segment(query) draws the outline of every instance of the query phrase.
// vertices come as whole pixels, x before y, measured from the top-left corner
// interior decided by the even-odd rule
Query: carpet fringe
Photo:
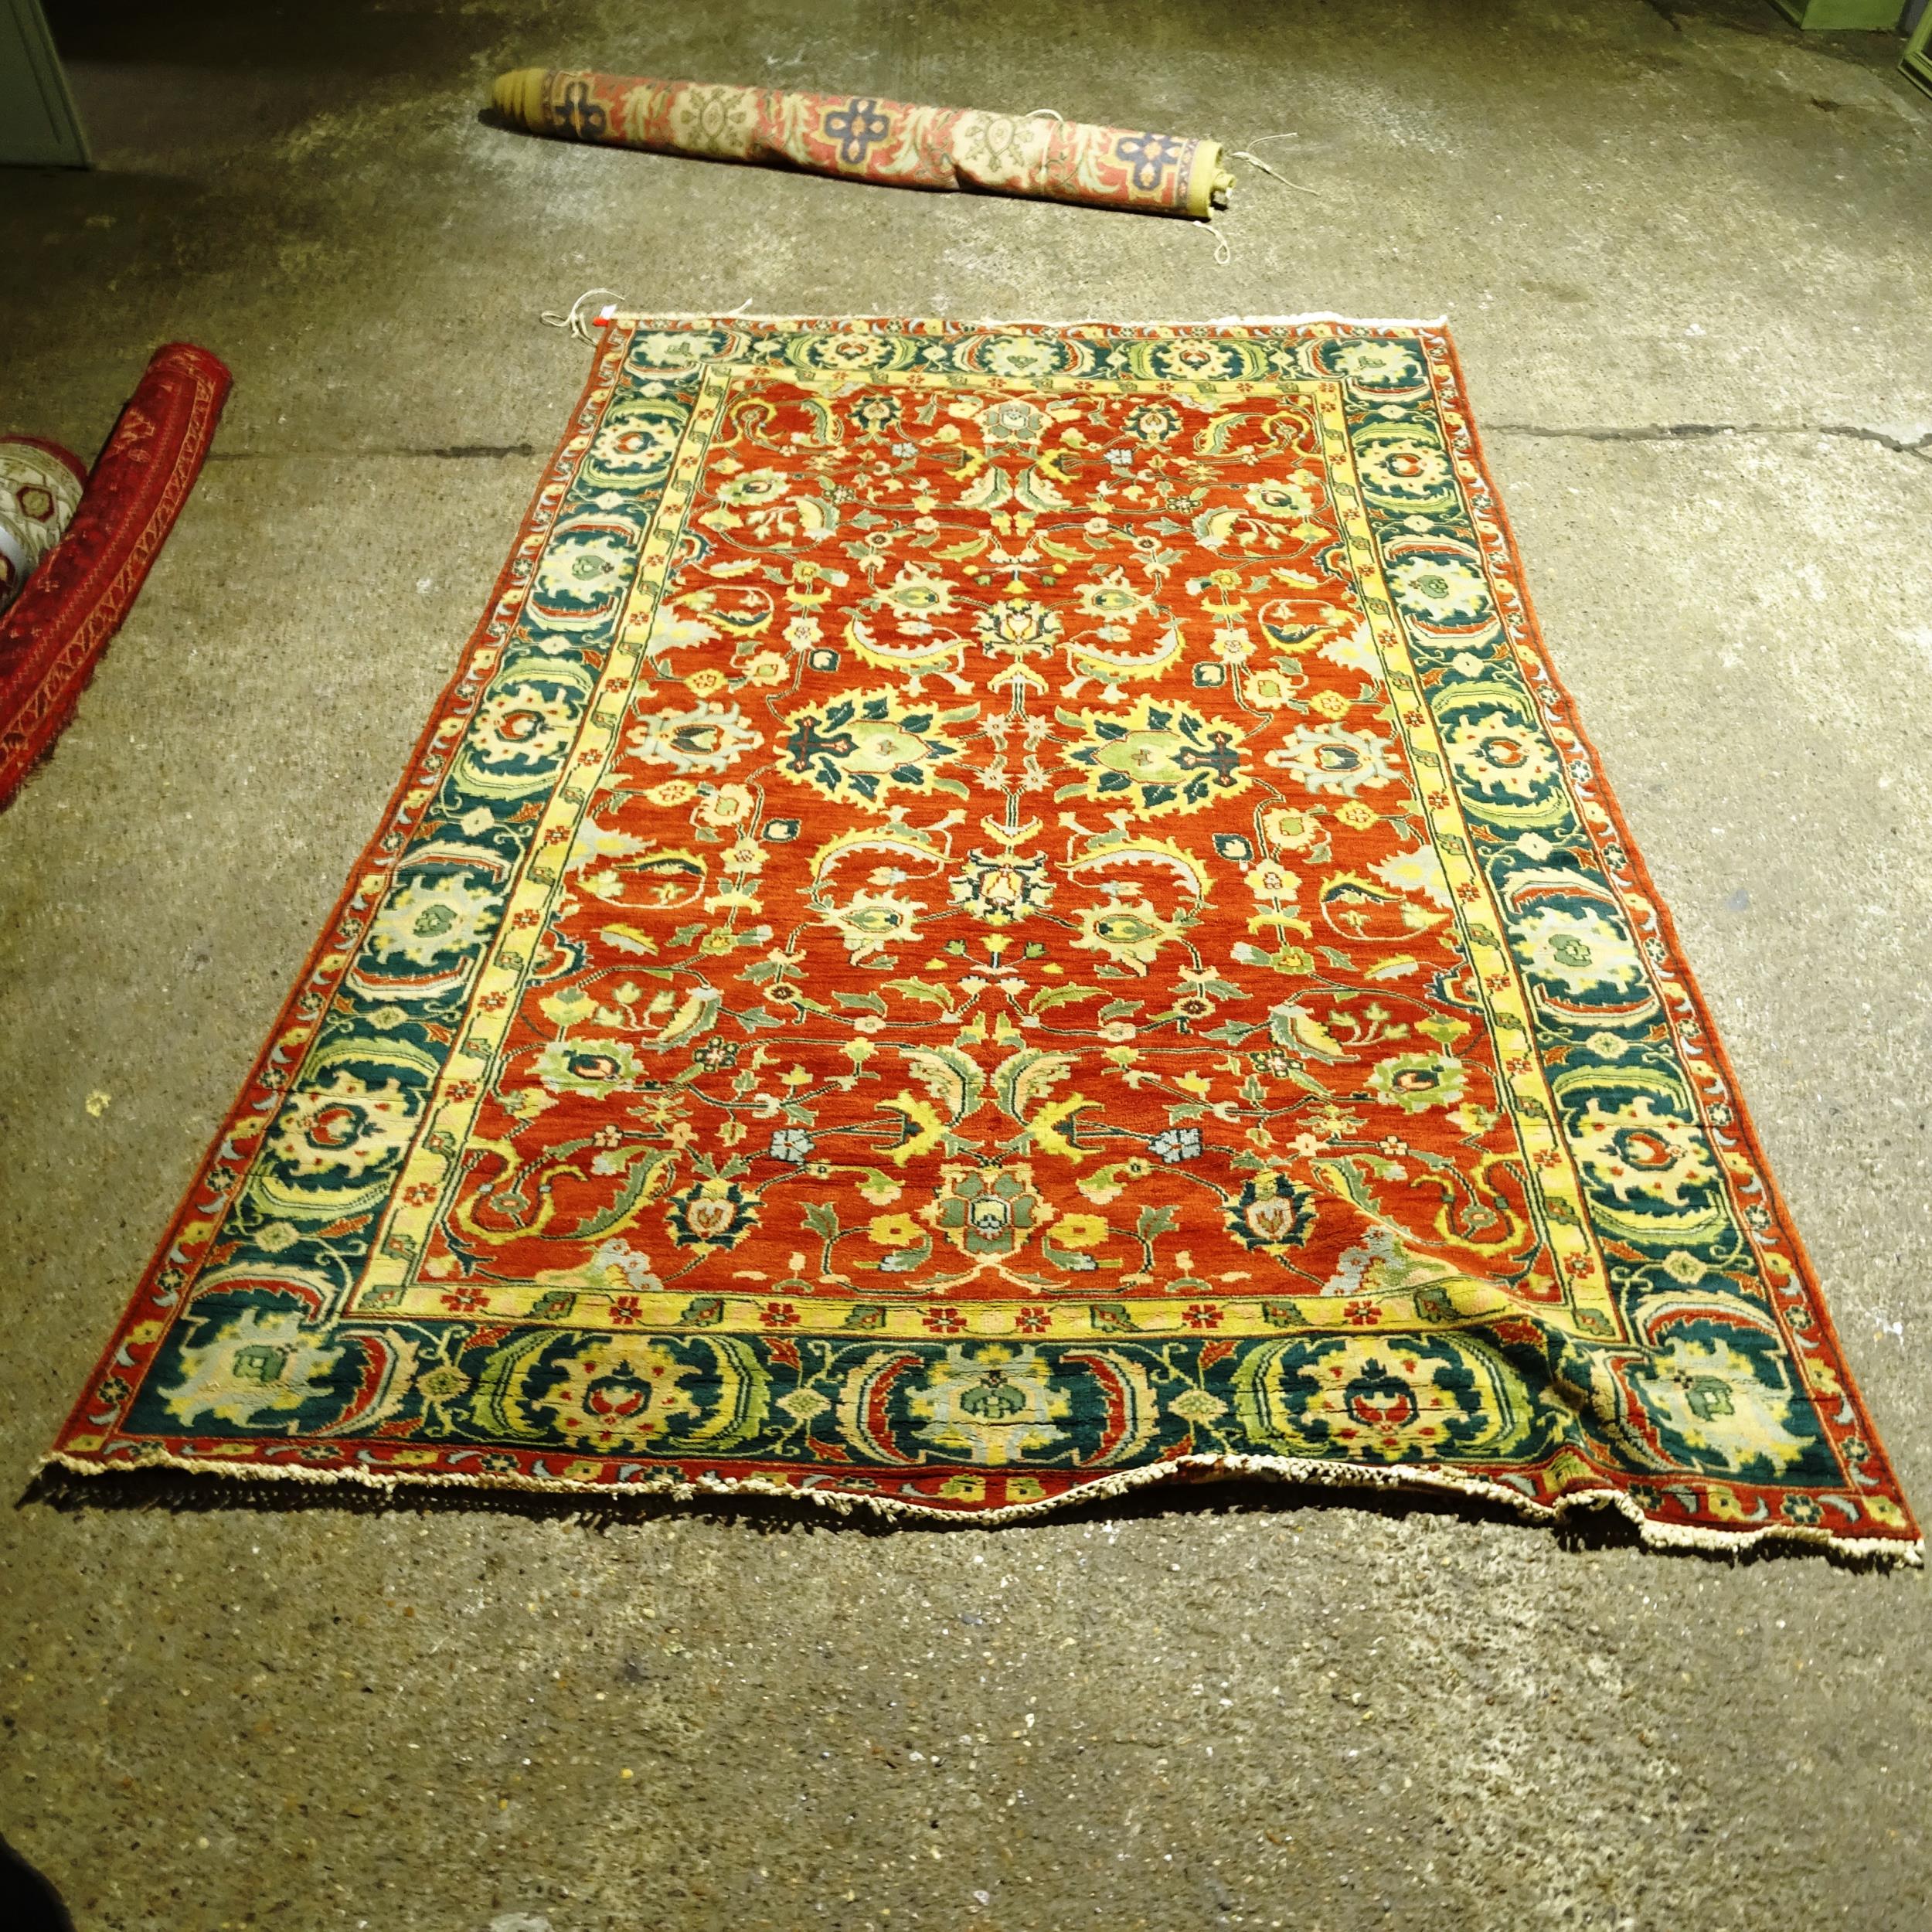
[[[842,1518],[866,1512],[888,1519],[918,1518],[971,1529],[1039,1518],[1077,1505],[1114,1498],[1193,1471],[1213,1475],[1254,1477],[1320,1487],[1447,1492],[1502,1503],[1533,1525],[1555,1527],[1574,1512],[1609,1509],[1626,1517],[1649,1547],[1731,1557],[1772,1543],[1798,1543],[1860,1561],[1917,1568],[1923,1566],[1924,1542],[1842,1536],[1813,1526],[1781,1523],[1733,1531],[1658,1522],[1611,1486],[1570,1492],[1552,1505],[1540,1504],[1508,1486],[1449,1470],[1235,1454],[1191,1455],[1126,1469],[1041,1499],[968,1512],[891,1497],[780,1483],[761,1478],[658,1476],[619,1485],[521,1475],[305,1468],[151,1451],[124,1464],[110,1464],[56,1451],[41,1458],[33,1474],[53,1468],[94,1478],[165,1468],[236,1478],[357,1486],[391,1495],[409,1488],[455,1488],[573,1495],[603,1508],[635,1495],[681,1502],[746,1495],[809,1502]]]
[[[1325,310],[1278,315],[1225,315],[1202,318],[1138,318],[1013,317],[920,318],[955,321],[962,328],[1044,327],[1206,328],[1263,327],[1284,328],[1324,321],[1362,329],[1445,330],[1448,324],[1447,313],[1433,318],[1359,318]],[[567,312],[545,311],[539,318],[545,325],[566,331],[577,340],[591,342],[590,329],[613,323],[689,323],[730,321],[787,325],[891,321],[906,318],[861,315],[797,315],[751,311],[747,301],[730,311],[684,311],[631,308],[619,301],[604,305],[587,324],[583,306],[594,296],[617,293],[606,288],[591,288],[579,297]]]
[[[1318,311],[1282,315],[1226,315],[1202,318],[1048,317],[936,318],[965,328],[1045,327],[1173,328],[1257,326],[1289,327],[1316,322],[1332,322],[1360,328],[1445,329],[1447,314],[1432,318],[1391,318],[1350,317],[1334,311]],[[599,313],[598,319],[627,322],[691,322],[729,320],[793,325],[891,321],[907,318],[865,315],[788,315],[745,311],[716,311],[634,309],[619,306]]]

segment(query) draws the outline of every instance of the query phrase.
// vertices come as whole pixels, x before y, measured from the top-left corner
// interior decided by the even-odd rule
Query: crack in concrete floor
[[[336,448],[254,449],[215,449],[208,457],[209,462],[301,461],[345,461],[397,458],[464,461],[529,458],[549,453],[547,446],[541,449],[534,443],[432,446],[393,445]]]
[[[1517,435],[1546,439],[1641,443],[1699,440],[1716,437],[1802,435],[1849,438],[1869,442],[1891,451],[1932,459],[1932,430],[1910,440],[1866,426],[1828,423],[1810,424],[1680,423],[1626,427],[1553,425],[1501,421],[1481,426],[1485,436]],[[464,461],[532,457],[544,452],[534,443],[431,446],[393,445],[340,448],[218,449],[210,453],[209,462],[323,461],[403,458]]]
[[[1511,434],[1547,439],[1575,439],[1594,441],[1649,443],[1734,437],[1808,436],[1846,438],[1871,443],[1894,453],[1932,458],[1932,430],[1910,440],[1870,427],[1833,423],[1716,423],[1691,422],[1628,427],[1553,425],[1500,421],[1481,426],[1485,437]]]

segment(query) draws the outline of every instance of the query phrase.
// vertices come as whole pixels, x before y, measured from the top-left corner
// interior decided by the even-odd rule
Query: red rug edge
[[[233,379],[230,369],[211,352],[192,344],[171,342],[157,349],[97,457],[71,526],[0,621],[0,810],[11,803],[30,772],[54,748],[107,646],[124,621],[187,499],[208,453]]]

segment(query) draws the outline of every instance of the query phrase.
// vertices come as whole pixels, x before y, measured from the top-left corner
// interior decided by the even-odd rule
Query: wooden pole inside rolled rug
[[[493,87],[492,104],[507,119],[538,133],[574,140],[743,162],[773,164],[880,184],[940,191],[975,190],[1205,219],[1226,202],[1233,183],[1219,141],[1067,121],[1048,114],[1015,114],[900,103],[876,98],[531,68],[502,74]]]

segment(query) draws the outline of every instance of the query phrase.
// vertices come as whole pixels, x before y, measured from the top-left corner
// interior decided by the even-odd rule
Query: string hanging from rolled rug
[[[1226,202],[1233,183],[1219,141],[1068,121],[1042,111],[1020,115],[898,102],[876,98],[532,68],[504,73],[494,85],[492,104],[506,119],[537,133],[573,140],[743,162],[774,164],[870,182],[938,191],[975,190],[1203,219]]]

